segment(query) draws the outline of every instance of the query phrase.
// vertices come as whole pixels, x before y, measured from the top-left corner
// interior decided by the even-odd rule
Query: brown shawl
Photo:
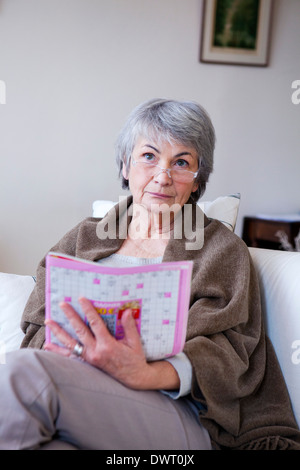
[[[300,434],[294,417],[285,383],[271,343],[265,335],[261,312],[259,286],[247,247],[241,240],[218,221],[209,221],[205,216],[204,245],[200,250],[186,250],[186,238],[170,240],[165,251],[163,261],[192,259],[194,263],[187,337],[184,351],[189,358],[193,368],[192,397],[205,407],[199,414],[202,423],[208,430],[215,447],[221,449],[300,449]],[[105,257],[118,250],[123,242],[121,238],[101,240],[97,237],[97,227],[106,227],[115,213],[114,209],[103,219],[87,218],[64,236],[51,250],[94,261]],[[42,348],[44,341],[45,263],[44,258],[37,268],[37,282],[24,311],[21,326],[26,334],[21,347]],[[124,209],[117,207],[117,229],[121,229],[123,234],[130,219]],[[196,211],[201,209],[193,205],[193,220]],[[125,209],[130,206],[132,199],[127,199]]]

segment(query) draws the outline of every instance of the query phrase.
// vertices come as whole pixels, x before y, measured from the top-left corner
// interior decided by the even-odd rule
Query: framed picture
[[[203,12],[202,31],[200,61],[211,63],[240,65],[267,66],[268,64],[272,6],[273,0],[203,0]]]

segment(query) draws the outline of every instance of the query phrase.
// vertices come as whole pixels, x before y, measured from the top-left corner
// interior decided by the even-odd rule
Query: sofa
[[[293,408],[298,425],[300,426],[300,253],[295,252],[279,251],[257,248],[248,248],[258,275],[261,292],[261,299],[266,331],[273,344],[288,388]],[[25,304],[35,284],[35,278],[31,275],[20,275],[4,273],[0,273],[0,368],[5,365],[6,353],[18,349],[24,335],[20,328],[20,321]],[[230,230],[234,231],[239,205],[239,194],[217,198],[211,202],[203,202],[199,204],[208,217],[220,219]],[[113,201],[94,201],[93,206],[93,217],[102,217],[114,203]]]

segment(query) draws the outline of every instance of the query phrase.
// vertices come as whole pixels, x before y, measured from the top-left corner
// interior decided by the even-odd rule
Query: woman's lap
[[[7,355],[7,364],[1,366],[0,387],[2,398],[0,405],[1,422],[0,427],[0,448],[35,448],[50,441],[54,437],[73,444],[76,448],[95,449],[174,449],[210,449],[210,441],[207,433],[198,421],[185,399],[173,400],[157,391],[138,391],[129,389],[99,370],[79,360],[62,357],[53,353],[30,349],[24,349]]]

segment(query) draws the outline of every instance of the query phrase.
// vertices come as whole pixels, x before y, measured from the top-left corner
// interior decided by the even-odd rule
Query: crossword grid
[[[141,300],[141,325],[140,330],[143,347],[147,358],[152,360],[172,353],[174,344],[174,336],[176,325],[178,298],[177,294],[180,280],[180,270],[158,271],[127,274],[102,274],[86,271],[52,266],[50,271],[51,297],[50,303],[51,307],[51,317],[65,328],[74,337],[74,332],[57,304],[62,301],[70,302],[75,309],[84,318],[78,300],[79,296],[85,296],[91,300],[104,302]],[[51,337],[52,341],[55,342],[55,338]]]

